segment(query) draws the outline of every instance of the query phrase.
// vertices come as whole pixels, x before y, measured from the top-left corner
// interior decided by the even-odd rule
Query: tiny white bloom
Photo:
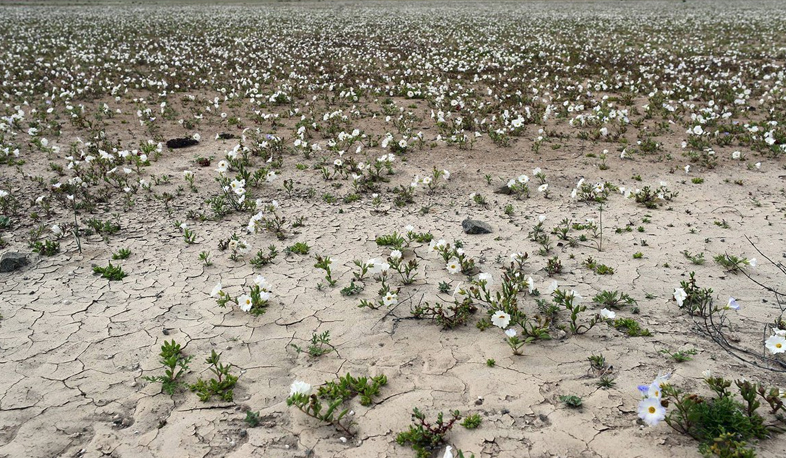
[[[684,290],[683,288],[675,288],[673,295],[674,298],[680,307],[682,307],[685,299],[687,298],[687,294]]]
[[[664,419],[666,414],[666,409],[661,404],[661,400],[658,398],[648,398],[643,400],[639,403],[638,410],[638,415],[644,422],[650,426],[654,426]]]
[[[491,320],[492,324],[502,329],[507,328],[509,324],[511,319],[510,315],[503,311],[499,310],[492,315]]]
[[[296,394],[300,394],[308,396],[312,394],[312,386],[305,382],[296,380],[292,384],[290,390],[290,397]]]
[[[782,336],[776,334],[769,337],[765,342],[765,346],[768,351],[773,354],[777,354],[786,352],[786,338]]]
[[[238,301],[238,305],[241,310],[245,312],[249,312],[252,308],[253,302],[251,297],[247,295],[242,295],[237,299]]]

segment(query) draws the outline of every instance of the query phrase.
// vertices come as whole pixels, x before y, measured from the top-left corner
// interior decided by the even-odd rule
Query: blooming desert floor
[[[690,2],[341,4],[171,7],[1,7],[0,252],[25,254],[30,263],[0,277],[0,457],[363,457],[416,456],[412,449],[395,441],[419,408],[432,422],[439,412],[481,416],[479,428],[455,425],[430,453],[442,457],[447,444],[468,457],[699,456],[697,442],[665,424],[646,426],[638,416],[639,386],[669,372],[671,385],[707,395],[706,373],[786,389],[781,356],[765,352],[764,342],[782,311],[773,294],[751,280],[783,291],[784,276],[771,262],[786,256],[786,148],[784,74],[786,16],[780,2]],[[355,397],[345,401],[347,432],[287,405],[290,389],[336,381],[347,374],[388,379],[368,404]],[[679,306],[673,295],[691,273],[722,310],[732,296],[741,308],[725,311],[724,333],[735,349],[728,351],[701,332],[704,321]],[[230,395],[203,400],[187,386],[213,377],[206,360],[214,350],[238,381]],[[161,346],[174,339],[190,362],[170,394],[162,391]],[[519,313],[504,327],[526,335],[521,323],[542,324],[544,333],[514,354],[493,312]],[[576,320],[589,331],[574,334],[567,309],[548,309],[553,283],[587,308]],[[593,298],[604,291],[624,293],[634,301],[608,313]],[[786,441],[778,436],[752,444],[761,457],[782,456]],[[522,286],[503,307],[494,298],[506,275],[513,275]],[[389,266],[397,247],[404,263],[417,264],[411,283]],[[436,248],[448,246],[467,263],[454,274]],[[466,234],[461,223],[469,217],[492,226],[489,234]],[[650,336],[628,336],[618,319],[635,320]],[[740,272],[731,272],[712,259],[738,257]],[[487,288],[490,300],[463,299],[471,288]],[[186,148],[169,148],[168,139],[198,139]],[[453,321],[449,307],[462,306],[465,314]],[[329,280],[317,257],[331,260]],[[606,363],[593,368],[588,358],[602,355]],[[580,408],[569,407],[566,396],[580,397]]]

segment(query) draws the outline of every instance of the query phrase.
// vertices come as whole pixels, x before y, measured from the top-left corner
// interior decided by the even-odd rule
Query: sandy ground
[[[58,121],[64,126],[60,138],[47,134],[60,153],[33,152],[26,124],[19,135],[24,166],[0,165],[0,186],[23,202],[12,226],[0,230],[6,245],[0,252],[24,252],[31,264],[13,273],[0,273],[0,457],[411,457],[415,452],[396,443],[396,435],[410,424],[413,407],[432,419],[439,413],[459,409],[463,415],[480,414],[482,425],[473,431],[458,425],[446,436],[446,445],[463,450],[466,457],[698,457],[697,443],[662,424],[647,428],[637,417],[638,385],[672,372],[672,384],[708,395],[702,380],[704,370],[730,379],[744,377],[786,390],[784,374],[744,364],[695,331],[694,319],[684,314],[671,298],[675,288],[693,271],[700,286],[714,289],[713,298],[723,306],[731,295],[742,308],[731,316],[730,334],[738,345],[760,353],[764,327],[780,314],[773,296],[739,273],[735,276],[713,262],[712,257],[724,253],[758,259],[759,266],[747,270],[757,281],[784,290],[786,278],[747,242],[746,235],[761,252],[780,262],[786,257],[786,159],[762,155],[738,146],[716,147],[717,167],[709,168],[686,157],[684,120],[651,119],[623,134],[626,143],[580,139],[565,119],[526,125],[509,147],[496,146],[484,132],[469,150],[431,141],[439,133],[426,101],[391,98],[418,117],[411,129],[429,139],[422,148],[396,156],[394,174],[381,184],[379,207],[373,204],[370,192],[353,202],[342,202],[353,193],[350,179],[324,180],[315,166],[324,153],[328,165],[337,157],[324,151],[309,157],[285,152],[277,181],[249,189],[249,199],[276,200],[289,224],[303,217],[303,227],[289,228],[283,241],[267,231],[254,234],[245,232],[251,214],[235,212],[215,220],[206,199],[219,194],[215,165],[239,140],[216,140],[221,131],[242,135],[213,112],[191,130],[176,121],[200,112],[220,93],[194,91],[198,101],[187,105],[179,91],[166,100],[179,115],[160,123],[155,135],[140,126],[136,111],[149,107],[157,117],[160,88],[86,101],[91,117],[104,102],[123,114],[104,119],[107,137],[128,149],[155,137],[156,142],[200,132],[202,141],[194,147],[163,151],[161,157],[129,176],[152,183],[151,190],[138,190],[128,208],[119,190],[92,212],[80,211],[77,217],[83,229],[90,218],[117,221],[121,231],[81,237],[81,251],[71,233],[60,239],[60,252],[52,257],[31,253],[27,237],[39,224],[66,226],[74,220],[74,212],[53,198],[52,214],[46,216],[34,201],[43,192],[51,192],[51,180],[65,182],[73,173],[66,169],[61,177],[49,163],[65,168],[71,143],[88,139],[86,131],[70,125],[61,105]],[[552,339],[524,346],[522,356],[512,355],[501,330],[475,326],[485,315],[482,307],[466,325],[448,331],[427,320],[412,319],[411,309],[424,302],[452,301],[437,285],[448,281],[450,291],[469,278],[450,274],[426,243],[414,243],[404,251],[404,259],[418,259],[418,275],[413,285],[391,284],[401,288],[395,308],[359,309],[361,299],[373,300],[380,284],[368,278],[360,295],[347,297],[340,290],[351,283],[356,260],[385,257],[391,252],[375,243],[377,237],[410,226],[437,239],[461,240],[481,272],[491,273],[498,289],[503,267],[513,252],[529,254],[525,272],[544,295],[552,281],[577,291],[586,303],[604,289],[625,292],[639,303],[616,312],[618,317],[634,318],[652,332],[652,337],[629,337],[603,322],[584,335],[569,336],[555,326]],[[547,257],[528,235],[541,214],[549,231],[563,221],[601,220],[599,206],[570,198],[580,178],[631,189],[666,184],[680,195],[656,209],[647,209],[615,192],[603,207],[603,250],[592,237],[572,248],[551,235],[554,247]],[[316,386],[350,373],[354,376],[386,375],[388,383],[369,407],[354,399],[345,404],[352,412],[354,438],[286,406],[291,384],[297,379]],[[205,359],[213,350],[240,376],[231,402],[202,402],[190,390],[164,394],[144,378],[164,374],[158,355],[162,344],[174,338],[192,359],[185,381],[210,376]],[[254,317],[232,305],[222,309],[209,294],[218,281],[235,297],[260,273],[272,284],[274,295],[265,314]],[[243,96],[221,104],[243,126],[277,134],[292,144],[298,116],[288,117],[289,105],[265,107],[262,111],[280,114],[276,127],[269,120],[254,124],[251,107]],[[363,118],[351,120],[350,125],[378,137],[389,131],[401,138],[391,123],[385,123],[379,97],[364,95],[357,104]],[[541,167],[549,185],[549,197],[534,190],[529,199],[494,193],[510,179]],[[451,172],[434,190],[415,189],[414,204],[395,206],[393,189],[435,168]],[[113,261],[128,274],[119,282],[93,275],[93,265],[105,266],[117,250],[130,249],[128,260]],[[252,251],[234,262],[217,244],[235,233],[249,242]],[[335,350],[317,358],[302,352],[314,334],[328,331]],[[603,354],[616,385],[602,390],[587,357]],[[782,435],[755,445],[760,457],[783,457],[786,440]],[[352,108],[323,88],[314,111],[319,117],[328,110]],[[337,286],[322,286],[324,273],[314,267],[314,255],[330,256]],[[469,235],[462,231],[462,220],[474,218],[492,225],[493,234]],[[256,269],[248,260],[272,244],[281,254],[270,264]],[[652,134],[661,150],[619,157]],[[361,154],[350,148],[344,158],[368,161],[390,151],[366,146]],[[582,264],[589,256],[615,270],[613,275],[597,275]],[[559,256],[564,270],[552,278],[545,271],[548,257]],[[740,113],[740,121],[761,120],[770,105]],[[186,222],[197,236],[194,245],[186,243],[175,222]],[[538,313],[535,298],[521,294],[520,305],[530,315]],[[582,409],[570,409],[559,398],[571,394],[584,399]],[[678,364],[665,353],[696,350],[691,360]],[[297,241],[312,247],[307,256],[284,252]],[[191,192],[183,179],[183,171],[194,171],[197,193]],[[681,252],[704,253],[706,264],[694,265]],[[252,428],[244,420],[247,411],[259,412],[261,424]],[[764,66],[765,53],[745,63],[744,71]],[[639,94],[632,104],[640,119],[648,100]],[[542,127],[549,133],[536,153],[533,143]],[[345,39],[304,35],[304,43]],[[213,263],[209,267],[198,259],[201,252],[210,251]],[[380,49],[395,49],[396,39],[373,44]],[[301,94],[295,103],[303,109],[313,94]],[[782,61],[768,63],[767,74],[781,70]],[[200,168],[197,157],[212,157],[212,165]],[[446,31],[451,25],[447,14],[438,16]],[[487,204],[473,202],[472,193],[483,195]],[[742,150],[742,160],[732,160],[732,151]],[[598,156],[608,149],[605,170]],[[185,40],[177,50],[196,49]],[[259,92],[269,96],[277,81]],[[570,236],[590,235],[587,231],[571,231]],[[333,194],[337,201],[329,204],[323,196]],[[314,134],[323,147],[329,138]],[[568,321],[563,309],[556,324]],[[580,321],[599,311],[593,306]],[[283,187],[292,179],[291,195]]]
[[[221,221],[189,222],[197,234],[197,244],[187,245],[171,221],[184,220],[188,209],[209,212],[202,200],[216,191],[213,168],[196,169],[192,158],[221,154],[237,142],[211,139],[210,127],[201,127],[207,138],[197,147],[165,152],[147,173],[174,175],[170,185],[153,186],[153,193],[175,192],[184,169],[196,170],[199,194],[186,193],[171,203],[172,215],[142,190],[133,209],[117,214],[122,230],[104,240],[99,236],[83,238],[81,255],[72,237],[62,239],[62,252],[54,257],[31,255],[32,265],[14,274],[2,274],[0,455],[9,457],[98,456],[138,457],[273,456],[363,457],[408,456],[413,453],[395,444],[395,435],[409,424],[411,408],[418,407],[431,416],[454,409],[482,415],[482,427],[472,431],[456,426],[447,442],[482,457],[603,456],[697,456],[696,443],[672,433],[666,425],[648,429],[636,421],[637,385],[653,378],[660,371],[672,371],[674,382],[686,388],[698,388],[704,369],[730,377],[744,376],[777,385],[784,379],[746,367],[692,331],[692,319],[681,314],[670,295],[690,271],[723,302],[732,294],[744,306],[733,319],[736,335],[753,343],[778,312],[770,297],[741,275],[729,275],[711,261],[702,266],[691,265],[680,252],[756,255],[743,237],[748,234],[763,252],[780,259],[783,251],[783,164],[769,159],[754,171],[719,150],[720,165],[711,171],[695,167],[688,176],[651,156],[623,160],[611,153],[604,172],[586,154],[604,147],[563,139],[561,149],[544,148],[534,154],[525,139],[503,149],[482,138],[471,151],[444,147],[404,155],[389,186],[405,183],[435,166],[452,171],[451,179],[431,193],[418,189],[415,204],[400,209],[391,204],[391,193],[383,193],[383,212],[375,211],[368,198],[349,204],[323,202],[322,193],[348,194],[348,181],[336,190],[315,171],[298,172],[292,165],[303,158],[287,156],[280,177],[295,179],[295,194],[288,198],[279,179],[261,191],[265,199],[277,199],[286,218],[305,216],[305,224],[283,242],[266,233],[244,235],[255,251],[274,243],[281,251],[299,240],[332,259],[339,287],[317,290],[321,277],[311,256],[281,255],[272,264],[256,270],[244,259],[234,262],[217,249],[217,240],[244,229],[248,215],[233,214]],[[499,278],[502,263],[514,251],[531,253],[527,269],[542,292],[551,281],[544,272],[546,261],[526,235],[542,213],[549,229],[566,217],[576,221],[599,217],[597,206],[570,200],[570,191],[580,177],[629,187],[666,181],[680,196],[662,208],[650,211],[613,194],[603,213],[605,231],[602,253],[590,245],[554,247],[565,268],[555,279],[587,298],[604,289],[625,291],[639,302],[639,320],[654,336],[630,338],[603,324],[584,335],[526,345],[523,356],[512,356],[498,329],[476,330],[474,323],[448,332],[429,322],[410,319],[410,306],[438,298],[437,283],[464,279],[446,272],[442,260],[417,243],[404,254],[421,262],[416,283],[402,288],[399,305],[391,310],[358,309],[359,298],[372,298],[377,287],[372,280],[360,296],[344,297],[338,291],[349,283],[354,260],[388,255],[373,242],[376,236],[402,230],[409,224],[449,241],[460,239],[482,269]],[[349,372],[356,375],[387,375],[389,382],[370,408],[351,401],[357,434],[344,444],[339,433],[286,406],[289,385],[297,378],[316,385]],[[191,382],[207,370],[203,360],[213,349],[240,375],[233,402],[201,402],[187,390],[170,397],[141,377],[162,373],[157,350],[166,339],[176,339],[194,359],[186,379]],[[260,272],[274,285],[275,296],[266,314],[254,318],[235,307],[219,308],[209,294],[216,281],[234,294]],[[548,199],[537,193],[525,200],[492,193],[502,182],[541,166],[553,191]],[[118,262],[129,276],[114,283],[92,274],[90,265],[103,264],[122,246],[132,250],[131,258]],[[295,351],[291,344],[305,345],[312,333],[329,331],[336,351],[316,358]],[[599,390],[586,357],[602,353],[612,366],[616,387]],[[492,224],[494,234],[463,235],[460,222],[469,216]],[[616,269],[614,276],[598,276],[580,264],[589,256]],[[694,360],[677,365],[661,352],[696,348]],[[11,249],[29,253],[23,230],[5,233]],[[752,273],[763,282],[779,281],[772,266],[763,263]],[[567,409],[558,396],[576,393],[585,400],[582,410]],[[762,444],[760,456],[777,456],[785,442],[778,438]],[[247,409],[261,412],[263,426],[249,429],[243,421]],[[198,262],[199,252],[212,251],[215,265],[207,267]],[[676,134],[663,152],[681,155]],[[486,196],[486,207],[470,202],[472,191]],[[613,233],[629,223],[644,231]],[[70,214],[58,209],[56,218],[67,223]],[[507,203],[516,209],[510,218],[502,212]],[[706,179],[700,186],[687,181],[696,175]],[[534,300],[526,298],[523,307],[534,311]],[[315,187],[314,199],[302,191]],[[729,229],[713,224],[725,219]],[[30,185],[16,179],[20,190]]]

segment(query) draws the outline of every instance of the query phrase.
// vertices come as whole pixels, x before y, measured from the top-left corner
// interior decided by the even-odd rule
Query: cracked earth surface
[[[741,170],[735,163],[706,172],[704,186],[691,185],[659,163],[642,160],[612,162],[610,171],[589,170],[580,156],[587,146],[578,142],[536,157],[516,147],[504,151],[485,146],[469,151],[443,149],[429,155],[413,154],[396,171],[402,178],[423,172],[435,164],[453,171],[450,181],[432,194],[418,196],[418,206],[431,206],[425,213],[391,207],[382,215],[365,202],[332,205],[309,198],[287,198],[279,184],[268,189],[269,197],[279,199],[284,216],[307,215],[306,224],[282,243],[267,233],[246,236],[253,248],[307,241],[313,252],[331,255],[339,285],[349,284],[353,260],[387,255],[374,241],[377,235],[399,231],[408,224],[446,240],[461,239],[484,271],[498,272],[497,256],[517,251],[537,252],[527,233],[539,213],[553,224],[564,216],[577,220],[597,216],[597,208],[567,198],[578,177],[634,186],[629,176],[640,173],[645,182],[669,181],[680,194],[668,210],[643,210],[615,195],[603,214],[606,228],[621,227],[651,214],[645,233],[607,233],[602,253],[590,247],[556,247],[566,269],[556,279],[588,297],[604,289],[619,289],[639,300],[641,323],[655,334],[649,338],[630,338],[602,325],[585,335],[528,345],[523,356],[512,356],[497,332],[468,326],[450,331],[410,318],[410,305],[438,297],[436,283],[452,279],[426,245],[414,245],[413,254],[421,260],[417,282],[402,289],[400,305],[389,311],[358,309],[356,297],[342,297],[340,287],[317,290],[321,277],[310,256],[280,255],[272,264],[257,270],[243,260],[234,262],[215,248],[216,240],[244,227],[247,216],[235,214],[219,222],[194,223],[198,243],[188,246],[170,221],[201,202],[191,194],[173,203],[172,216],[154,199],[119,216],[122,231],[105,239],[95,235],[83,240],[81,255],[73,240],[63,239],[63,252],[51,258],[33,256],[31,265],[13,274],[2,274],[2,313],[0,350],[0,457],[306,456],[381,457],[409,454],[395,443],[395,434],[407,426],[411,407],[418,406],[430,414],[454,409],[482,415],[484,421],[478,430],[454,430],[448,442],[482,457],[603,456],[634,456],[696,456],[695,444],[662,428],[644,428],[636,422],[637,385],[664,370],[673,370],[676,383],[696,388],[703,370],[779,383],[771,375],[745,367],[691,331],[691,323],[670,299],[672,289],[692,270],[721,296],[734,294],[744,305],[735,324],[738,335],[751,335],[775,315],[770,299],[743,276],[726,275],[717,265],[691,266],[680,251],[750,253],[744,234],[750,235],[762,251],[779,257],[784,244],[780,188],[784,183],[775,164],[760,171]],[[390,381],[370,408],[352,403],[358,435],[344,444],[339,433],[285,406],[290,383],[297,378],[317,384],[348,372],[357,375],[386,375]],[[193,393],[161,394],[159,385],[142,380],[161,371],[157,350],[166,339],[176,339],[193,359],[189,380],[205,373],[204,357],[215,348],[240,376],[234,402],[200,402]],[[260,272],[275,286],[275,297],[266,314],[255,318],[234,307],[219,308],[208,293],[219,279],[227,290],[246,284]],[[493,193],[482,176],[508,176],[510,170],[526,171],[541,165],[554,191],[548,200],[538,197],[522,201]],[[187,153],[168,151],[155,167],[174,174],[188,167],[192,154],[209,155],[231,148],[231,141],[209,140]],[[102,264],[120,247],[130,247],[133,256],[121,263],[128,276],[114,283],[92,274],[91,265]],[[614,367],[616,387],[599,390],[588,370],[587,356],[602,353]],[[312,333],[330,331],[336,352],[317,358],[297,353],[291,344],[304,345]],[[460,222],[469,216],[490,222],[496,231],[490,235],[463,235]],[[580,265],[590,255],[617,269],[613,276],[597,276]],[[544,274],[545,257],[533,256],[528,268],[542,291],[551,280]],[[694,360],[678,365],[669,362],[659,351],[697,348]],[[558,399],[563,394],[577,394],[585,400],[582,410],[568,410]],[[316,174],[301,174],[299,186],[329,190]],[[242,420],[246,410],[260,411],[262,426],[249,429]],[[200,195],[210,193],[211,170],[198,170]],[[761,456],[775,456],[782,440],[762,444]],[[469,192],[482,192],[489,199],[486,207],[471,204]],[[212,267],[198,263],[198,252],[205,250],[215,253]],[[763,265],[754,273],[764,280],[777,280],[769,266]],[[11,235],[12,246],[24,250],[22,234]],[[514,217],[503,216],[502,206],[515,205]],[[712,222],[724,218],[732,227],[724,230]],[[641,250],[643,260],[630,260],[632,252]],[[723,182],[743,178],[745,187]],[[370,281],[362,297],[377,287]],[[496,359],[496,367],[486,367],[486,359]]]

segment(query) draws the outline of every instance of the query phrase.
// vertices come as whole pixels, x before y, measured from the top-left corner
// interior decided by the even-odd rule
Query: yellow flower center
[[[776,342],[775,347],[779,349],[782,348],[782,344],[781,343],[777,343]]]
[[[650,406],[648,410],[650,414],[655,414],[656,412],[656,408],[654,406]]]

